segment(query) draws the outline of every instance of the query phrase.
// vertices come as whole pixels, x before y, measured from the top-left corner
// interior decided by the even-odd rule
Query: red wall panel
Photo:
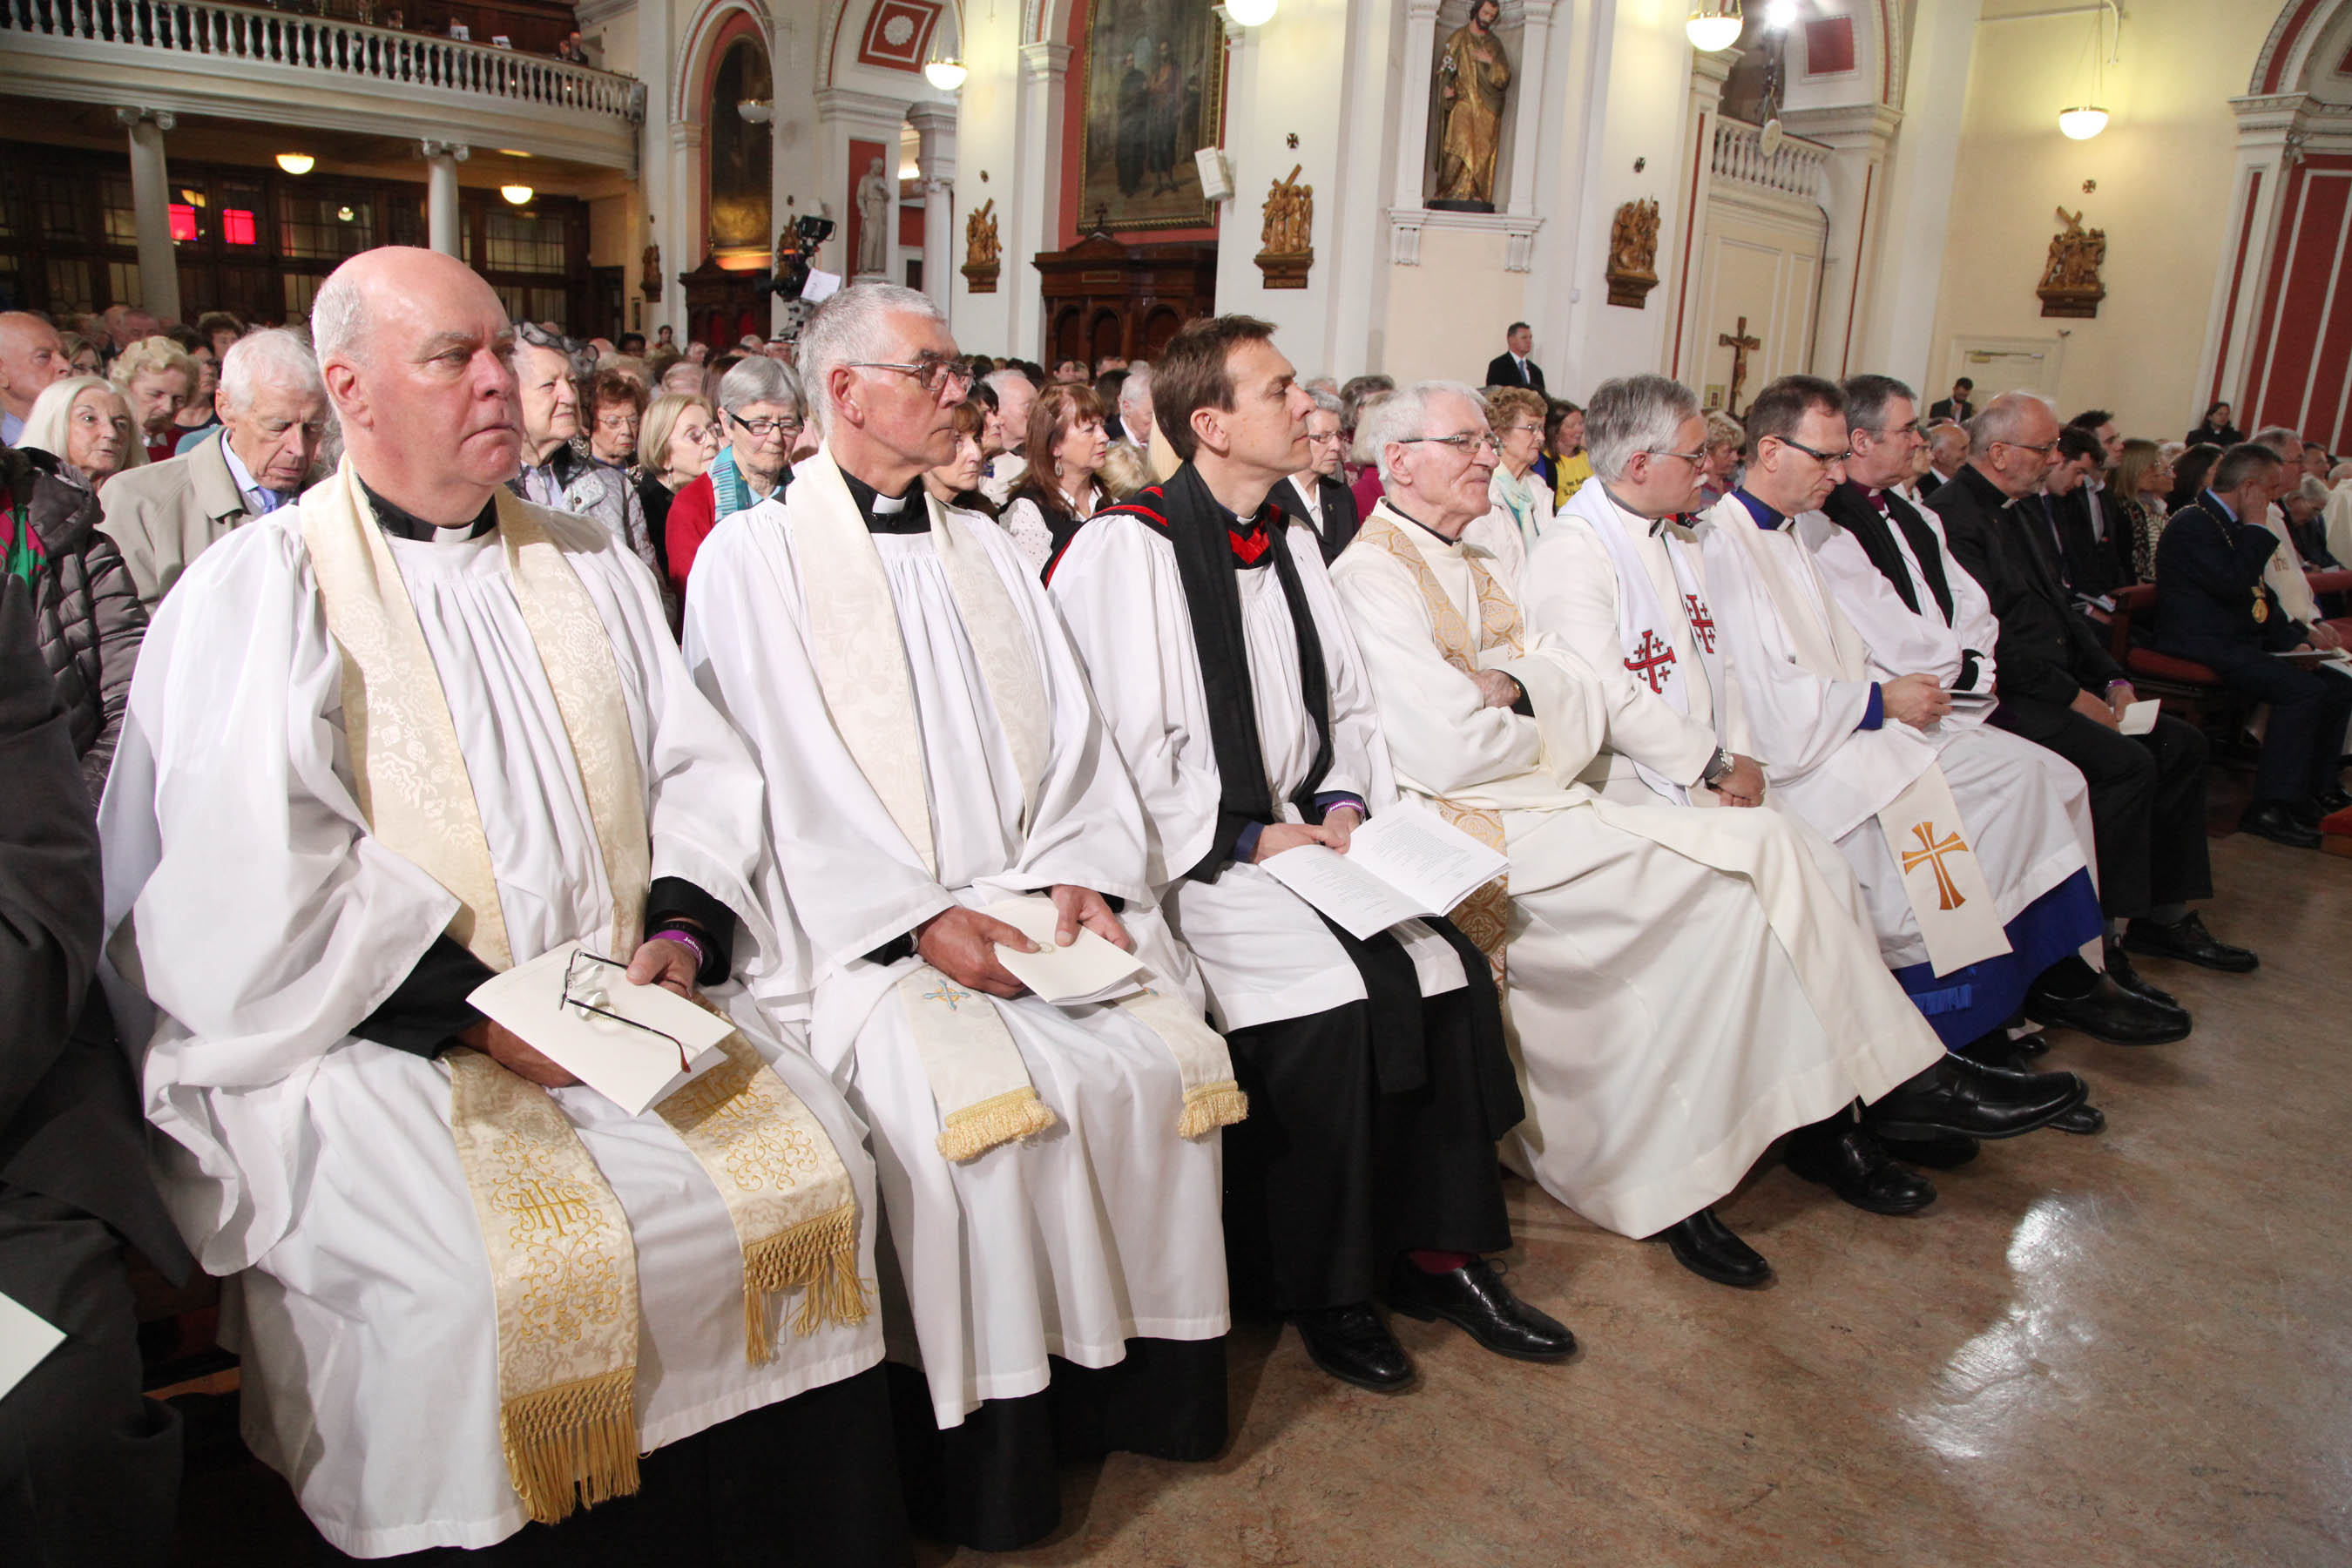
[[[2352,428],[2347,428],[2347,402],[2352,402],[2352,269],[2344,265],[2352,233],[2352,158],[2314,157],[2294,171],[2283,193],[2273,263],[2258,329],[2263,336],[2251,360],[2256,370],[2253,395],[2241,427],[2286,424],[2336,451],[2352,444]]]

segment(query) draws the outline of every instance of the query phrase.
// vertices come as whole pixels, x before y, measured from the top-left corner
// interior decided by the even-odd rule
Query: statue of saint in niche
[[[1447,38],[1436,69],[1443,123],[1431,208],[1492,213],[1500,131],[1511,73],[1510,62],[1493,29],[1501,13],[1496,0],[1477,0],[1468,21]]]

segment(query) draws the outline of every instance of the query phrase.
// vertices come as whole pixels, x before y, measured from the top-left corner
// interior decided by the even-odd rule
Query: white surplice
[[[807,591],[789,516],[794,489],[725,521],[704,543],[689,594],[685,647],[696,678],[751,744],[764,773],[778,900],[788,900],[812,945],[814,994],[756,982],[761,1004],[782,1013],[810,1008],[812,1050],[870,1123],[897,1277],[885,1271],[885,1316],[892,1357],[924,1370],[940,1426],[957,1426],[981,1401],[1033,1394],[1048,1384],[1050,1354],[1092,1368],[1118,1363],[1129,1338],[1213,1339],[1229,1327],[1222,1234],[1220,1141],[1176,1136],[1184,1088],[1166,1046],[1120,1008],[979,997],[1003,1017],[1038,1094],[1061,1124],[960,1163],[935,1148],[942,1121],[894,984],[916,960],[880,965],[865,957],[959,901],[970,908],[1067,882],[1128,900],[1125,925],[1160,980],[1198,1001],[1199,975],[1156,911],[1145,876],[1141,816],[1065,634],[1013,543],[987,518],[940,509],[964,545],[983,550],[1008,593],[1046,687],[1052,732],[1033,820],[1024,826],[1024,784],[929,534],[875,534],[897,617],[871,634],[901,638],[913,684],[938,874],[928,871],[852,757],[826,709],[807,633]]]
[[[1948,622],[1905,531],[1889,517],[1886,524],[1919,608],[1914,612],[1871,559],[1853,533],[1819,510],[1796,519],[1794,532],[1814,559],[1830,593],[1863,640],[1874,678],[1882,681],[1910,673],[1931,674],[1946,690],[1990,693],[1997,689],[1996,646],[2000,629],[1986,592],[1950,551],[1939,515],[1930,508],[1914,505],[1936,541],[1953,611]],[[1983,724],[1992,712],[1990,705],[1955,710],[1939,724],[1958,729]]]
[[[223,1339],[244,1355],[244,1435],[338,1549],[361,1557],[498,1542],[525,1521],[499,1446],[497,1329],[483,1239],[450,1131],[448,1072],[438,1062],[351,1037],[443,931],[458,900],[364,830],[341,729],[341,655],[330,636],[294,506],[244,526],[196,562],[149,631],[103,812],[112,994],[128,1039],[145,1047],[144,1108],[158,1129],[162,1190],[204,1268],[226,1279]],[[577,764],[494,534],[468,542],[458,530],[435,541],[388,541],[444,689],[491,855],[506,928],[518,963],[575,939],[601,951],[612,934],[613,902]],[[635,1390],[641,1442],[649,1449],[869,1367],[882,1357],[878,1322],[773,1334],[774,1361],[746,1365],[740,1247],[728,1211],[696,1160],[656,1110],[631,1118],[591,1089],[550,1091],[626,1211],[635,1248],[640,1318]],[[754,969],[790,963],[755,895],[761,784],[740,741],[696,689],[672,644],[654,578],[593,521],[547,513],[544,526],[575,569],[611,639],[646,790],[654,875],[689,879],[740,915],[738,962]],[[822,1123],[853,1174],[860,1209],[860,1273],[873,1278],[876,1194],[861,1124],[831,1082],[736,998],[744,1033]]]
[[[1056,565],[1050,595],[1078,649],[1122,759],[1141,796],[1147,824],[1150,877],[1171,926],[1199,961],[1213,1017],[1226,1030],[1316,1014],[1367,998],[1360,970],[1310,907],[1256,864],[1227,864],[1212,882],[1184,876],[1209,851],[1219,817],[1221,784],[1192,618],[1173,549],[1166,534],[1141,519],[1116,511],[1087,522]],[[1318,792],[1352,794],[1377,812],[1396,799],[1385,746],[1354,641],[1332,592],[1313,531],[1292,523],[1278,542],[1297,563],[1326,668],[1332,758]],[[1291,800],[1316,759],[1316,734],[1302,697],[1295,625],[1272,563],[1236,574],[1258,738],[1280,820],[1304,820]],[[1391,929],[1415,963],[1424,996],[1459,988],[1466,982],[1455,950],[1418,921]]]
[[[1717,620],[1740,690],[1742,713],[1770,786],[1767,803],[1796,814],[1838,847],[1860,880],[1887,966],[1901,969],[1929,959],[1909,893],[1877,815],[1934,764],[1949,785],[2003,925],[2066,879],[2096,865],[2087,791],[2079,771],[2048,750],[1979,722],[1942,723],[1919,731],[1887,715],[1876,730],[1862,729],[1874,685],[1888,677],[1872,668],[1856,679],[1812,668],[1799,651],[1803,638],[1825,645],[1861,642],[1792,520],[1762,529],[1735,493],[1707,510],[1696,526]],[[1780,617],[1784,601],[1814,618],[1808,627],[1793,631]],[[1815,539],[1843,529],[1814,512],[1802,525]],[[1777,599],[1759,576],[1763,570],[1777,573],[1784,593]],[[1882,624],[1892,617],[1882,605],[1869,617]],[[1886,586],[1895,612],[1908,613]]]
[[[1530,1115],[1505,1142],[1505,1159],[1588,1219],[1625,1235],[1648,1236],[1724,1197],[1776,1137],[1860,1099],[1874,1100],[1937,1062],[1943,1047],[1881,964],[1850,878],[1772,813],[1615,804],[1576,782],[1600,746],[1625,677],[1594,669],[1554,637],[1528,629],[1521,659],[1492,649],[1484,660],[1523,676],[1539,717],[1482,705],[1476,685],[1441,656],[1431,609],[1413,574],[1389,552],[1360,537],[1334,565],[1334,584],[1354,628],[1402,792],[1498,813],[1510,865],[1506,1020]],[[1467,547],[1402,521],[1398,524],[1456,611],[1474,627],[1481,618]]]

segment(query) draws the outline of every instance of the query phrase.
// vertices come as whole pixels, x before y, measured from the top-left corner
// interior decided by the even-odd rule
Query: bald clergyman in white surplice
[[[919,476],[952,453],[952,410],[963,389],[951,340],[925,295],[871,284],[828,300],[801,341],[811,400],[827,436],[785,495],[728,521],[705,543],[690,589],[685,640],[697,678],[751,743],[768,780],[769,830],[782,884],[814,952],[812,1047],[871,1123],[896,1269],[884,1279],[892,1360],[921,1367],[950,1478],[929,1527],[993,1550],[1049,1531],[1058,1509],[1044,1393],[1053,1381],[1057,1414],[1096,1403],[1107,1424],[1075,1442],[1202,1458],[1223,1442],[1223,1337],[1227,1328],[1217,1128],[1239,1112],[1222,1040],[1203,1024],[1196,975],[1153,907],[1139,804],[1044,591],[999,528],[928,500]],[[1149,963],[1150,993],[1097,1005],[1055,1005],[1025,993],[992,955],[1019,934],[976,912],[1007,897],[1052,891],[1065,916],[1135,946]],[[993,1497],[963,1506],[982,1466],[1001,1466]]]
[[[204,555],[150,630],[103,814],[116,1013],[141,1054],[167,1201],[205,1268],[226,1278],[223,1338],[243,1354],[245,1436],[334,1546],[359,1557],[493,1544],[535,1520],[553,1522],[557,1553],[593,1559],[614,1516],[588,1505],[629,1491],[634,1523],[673,1517],[738,1549],[818,1518],[828,1561],[904,1562],[872,1289],[875,1198],[859,1123],[822,1073],[751,1026],[729,1038],[726,1066],[634,1116],[469,1008],[466,995],[491,973],[573,942],[682,991],[790,959],[756,896],[761,781],[676,654],[653,576],[603,528],[505,493],[515,458],[510,331],[493,293],[462,264],[427,251],[380,248],[344,265],[318,296],[319,350],[351,454],[338,473]],[[679,1464],[772,1467],[784,1521],[705,1521]]]
[[[1576,781],[1598,751],[1622,693],[1622,671],[1595,671],[1556,638],[1526,627],[1517,604],[1461,531],[1484,511],[1492,457],[1454,438],[1485,436],[1484,417],[1467,389],[1409,387],[1367,416],[1389,494],[1332,571],[1364,657],[1401,788],[1509,855],[1507,878],[1473,896],[1453,917],[1497,964],[1531,1115],[1505,1144],[1506,1158],[1590,1220],[1638,1237],[1675,1226],[1727,1194],[1775,1138],[1902,1086],[1937,1064],[1937,1042],[1885,973],[1849,899],[1792,831],[1766,813],[1616,805]]]

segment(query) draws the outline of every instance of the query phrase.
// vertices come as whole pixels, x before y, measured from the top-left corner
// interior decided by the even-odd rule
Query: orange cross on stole
[[[1948,911],[1960,907],[1966,901],[1943,863],[1943,856],[1954,853],[1968,853],[1969,847],[1957,832],[1949,833],[1940,841],[1936,840],[1932,822],[1915,825],[1912,830],[1920,841],[1920,847],[1902,852],[1902,869],[1906,875],[1924,862],[1931,867],[1939,895],[1939,909]]]

